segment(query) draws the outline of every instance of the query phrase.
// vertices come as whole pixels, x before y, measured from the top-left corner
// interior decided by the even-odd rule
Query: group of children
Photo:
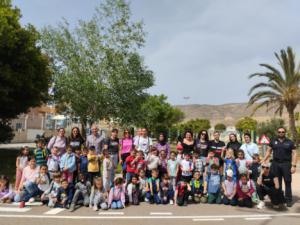
[[[24,207],[27,201],[31,202],[39,198],[42,202],[50,207],[62,207],[74,211],[79,205],[93,208],[95,211],[99,209],[118,209],[123,208],[127,205],[139,205],[142,200],[151,204],[175,204],[179,206],[185,206],[190,203],[200,203],[221,204],[245,207],[251,207],[258,201],[256,191],[256,183],[260,173],[259,155],[254,155],[252,161],[246,161],[243,150],[239,150],[236,158],[232,149],[225,149],[222,157],[216,156],[213,150],[208,151],[207,157],[200,157],[198,151],[191,154],[183,154],[181,149],[169,152],[152,147],[147,156],[143,151],[131,150],[129,155],[123,163],[122,168],[124,168],[123,176],[114,178],[111,173],[112,168],[116,166],[110,158],[108,151],[104,149],[102,154],[97,154],[94,146],[74,149],[68,146],[65,153],[61,153],[58,148],[53,147],[50,152],[44,148],[41,140],[31,156],[27,147],[23,148],[16,162],[16,173],[15,194],[9,188],[9,180],[5,177],[0,177],[0,200],[7,203],[13,199],[20,202],[20,207]]]

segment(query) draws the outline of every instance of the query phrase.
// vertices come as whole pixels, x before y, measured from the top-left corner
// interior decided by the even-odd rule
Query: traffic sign
[[[266,135],[262,135],[259,139],[258,143],[262,145],[262,144],[266,144],[264,145],[270,144],[270,140]]]

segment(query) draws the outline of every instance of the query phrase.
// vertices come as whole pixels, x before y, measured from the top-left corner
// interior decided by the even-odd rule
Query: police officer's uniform
[[[271,148],[273,152],[273,159],[271,167],[271,170],[274,175],[278,176],[280,187],[281,189],[282,187],[282,178],[284,179],[285,185],[285,198],[286,202],[291,202],[292,200],[292,192],[291,187],[292,177],[291,173],[292,159],[292,150],[296,149],[294,142],[289,139],[285,137],[282,142],[277,138],[272,140],[270,144],[269,145]]]

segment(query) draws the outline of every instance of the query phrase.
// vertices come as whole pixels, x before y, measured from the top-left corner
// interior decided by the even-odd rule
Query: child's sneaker
[[[174,201],[172,200],[170,200],[169,204],[172,205],[174,204]]]
[[[279,209],[281,207],[278,205],[273,205],[273,209]]]
[[[146,196],[144,199],[145,202],[149,202],[149,200]]]
[[[94,205],[93,209],[94,211],[98,211],[98,209],[97,205]]]
[[[264,201],[259,201],[258,206],[257,204],[257,209],[261,209],[265,208],[265,204]]]
[[[24,208],[25,206],[25,202],[23,201],[21,201],[19,205],[19,208]]]
[[[36,200],[33,198],[34,197],[30,198],[28,202],[31,203],[32,203]]]

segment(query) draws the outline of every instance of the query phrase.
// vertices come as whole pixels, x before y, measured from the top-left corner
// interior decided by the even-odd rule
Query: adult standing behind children
[[[286,137],[286,129],[282,127],[277,130],[278,135],[277,138],[273,139],[270,144],[265,156],[263,163],[267,161],[273,152],[273,159],[272,163],[271,168],[272,173],[278,175],[279,183],[281,189],[282,187],[282,179],[284,179],[285,187],[285,198],[287,207],[292,207],[292,190],[291,188],[292,176],[296,171],[297,159],[297,155],[295,143]]]
[[[245,159],[248,161],[252,162],[254,154],[259,154],[259,150],[257,144],[251,142],[251,135],[249,133],[245,133],[244,136],[245,143],[239,148],[244,151]]]
[[[123,179],[124,178],[126,177],[126,162],[125,164],[126,159],[130,154],[131,149],[133,149],[134,142],[132,136],[131,138],[130,133],[128,129],[125,129],[123,134],[123,138],[121,139],[119,145],[120,143],[119,160],[120,160],[119,162],[122,166]]]
[[[81,147],[84,143],[85,141],[81,135],[80,131],[78,127],[73,127],[71,131],[71,135],[68,138],[68,143],[72,148],[73,151],[75,151],[75,149],[81,149]]]
[[[159,135],[157,142],[155,146],[160,154],[161,151],[165,151],[167,155],[168,159],[169,158],[170,152],[170,145],[169,145],[167,137],[165,133],[161,132]]]
[[[114,181],[115,175],[115,171],[117,167],[118,164],[119,148],[118,129],[114,129],[116,128],[112,129],[111,136],[104,141],[104,149],[107,149],[110,156],[110,160],[111,160],[113,165],[111,170],[110,181],[110,185],[112,185]]]
[[[226,146],[226,149],[230,149],[229,148],[233,150],[234,151],[234,155],[236,159],[238,155],[238,153],[239,149],[240,151],[241,144],[237,139],[237,135],[234,133],[230,133],[229,136],[229,141]]]
[[[97,154],[100,154],[102,150],[102,144],[104,140],[104,138],[103,137],[99,135],[98,131],[98,127],[94,124],[95,125],[92,125],[91,131],[92,131],[91,135],[88,135],[86,141],[86,146],[88,149],[92,146],[94,146]]]
[[[192,155],[195,149],[195,142],[193,138],[193,134],[190,130],[186,130],[188,131],[185,131],[183,138],[181,142],[179,140],[178,144],[182,146],[183,150],[183,154],[185,155],[186,154]]]
[[[145,157],[147,156],[150,150],[153,145],[152,139],[148,136],[148,130],[146,128],[142,128],[141,132],[141,136],[138,136],[135,140],[134,145],[136,150],[139,151],[143,151]]]
[[[220,140],[220,135],[219,131],[215,131],[213,134],[214,139],[209,142],[209,149],[213,150],[215,152],[215,156],[220,158],[221,159],[222,150],[223,152],[225,148],[225,144],[224,142]]]
[[[209,139],[208,132],[205,130],[201,130],[198,134],[198,138],[196,140],[196,149],[195,151],[199,153],[199,157],[204,161],[208,154],[209,146]]]
[[[65,130],[64,128],[60,128],[58,129],[58,133],[57,135],[52,137],[49,142],[47,148],[48,149],[50,150],[51,149],[54,147],[57,147],[59,149],[60,153],[60,155],[63,155],[65,153],[67,145],[67,138],[65,136]]]

